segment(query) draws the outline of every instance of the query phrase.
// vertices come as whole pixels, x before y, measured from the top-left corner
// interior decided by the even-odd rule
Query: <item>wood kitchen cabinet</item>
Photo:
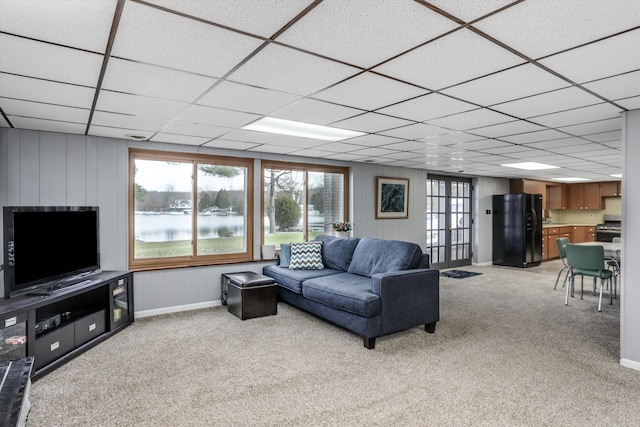
[[[547,209],[555,209],[553,210],[568,209],[569,207],[569,192],[566,184],[559,185],[547,185]]]
[[[600,182],[600,197],[617,197],[621,196],[621,181],[612,181],[608,182]]]
[[[585,226],[574,226],[573,229],[573,238],[572,243],[579,243],[586,242],[587,240],[587,227]]]
[[[569,190],[569,209],[583,210],[588,209],[600,210],[603,209],[603,200],[600,194],[600,183],[580,183],[576,184],[571,184],[568,186]]]

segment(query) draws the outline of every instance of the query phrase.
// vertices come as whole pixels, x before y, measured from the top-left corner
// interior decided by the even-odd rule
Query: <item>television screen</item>
[[[4,207],[5,298],[33,291],[41,287],[56,285],[56,281],[71,279],[83,273],[100,269],[99,248],[99,224],[98,207]]]

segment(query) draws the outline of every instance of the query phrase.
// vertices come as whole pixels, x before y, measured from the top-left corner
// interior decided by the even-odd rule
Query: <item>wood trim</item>
[[[133,271],[141,271],[161,269],[237,263],[254,261],[253,257],[254,235],[253,230],[254,208],[253,204],[254,190],[253,180],[254,172],[254,159],[219,156],[194,153],[185,153],[134,148],[129,148],[129,172],[128,189],[129,193],[128,222],[128,259],[129,269]],[[177,161],[194,164],[203,163],[242,167],[246,169],[245,185],[246,245],[246,252],[215,255],[197,255],[197,238],[194,238],[193,253],[189,256],[137,259],[134,258],[134,250],[135,192],[134,188],[135,180],[135,159]],[[197,176],[194,176],[193,185],[193,206],[197,206]],[[194,228],[197,220],[194,215]]]

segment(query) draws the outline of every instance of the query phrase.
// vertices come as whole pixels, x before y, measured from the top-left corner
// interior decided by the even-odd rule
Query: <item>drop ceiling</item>
[[[126,139],[131,134],[154,141],[286,156],[297,156],[424,169],[430,173],[549,179],[576,177],[606,182],[621,172],[622,112],[640,108],[640,0],[536,0],[516,1],[494,0],[93,0],[0,0],[0,126]],[[335,142],[289,137],[244,130],[244,126],[266,116],[354,130],[366,135]],[[552,170],[520,171],[500,165],[527,161],[559,166]]]

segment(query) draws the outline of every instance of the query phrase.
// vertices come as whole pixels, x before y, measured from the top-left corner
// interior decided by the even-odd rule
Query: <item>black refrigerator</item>
[[[520,194],[493,195],[493,264],[498,265],[518,267],[524,268],[539,265],[542,260],[542,194]]]

